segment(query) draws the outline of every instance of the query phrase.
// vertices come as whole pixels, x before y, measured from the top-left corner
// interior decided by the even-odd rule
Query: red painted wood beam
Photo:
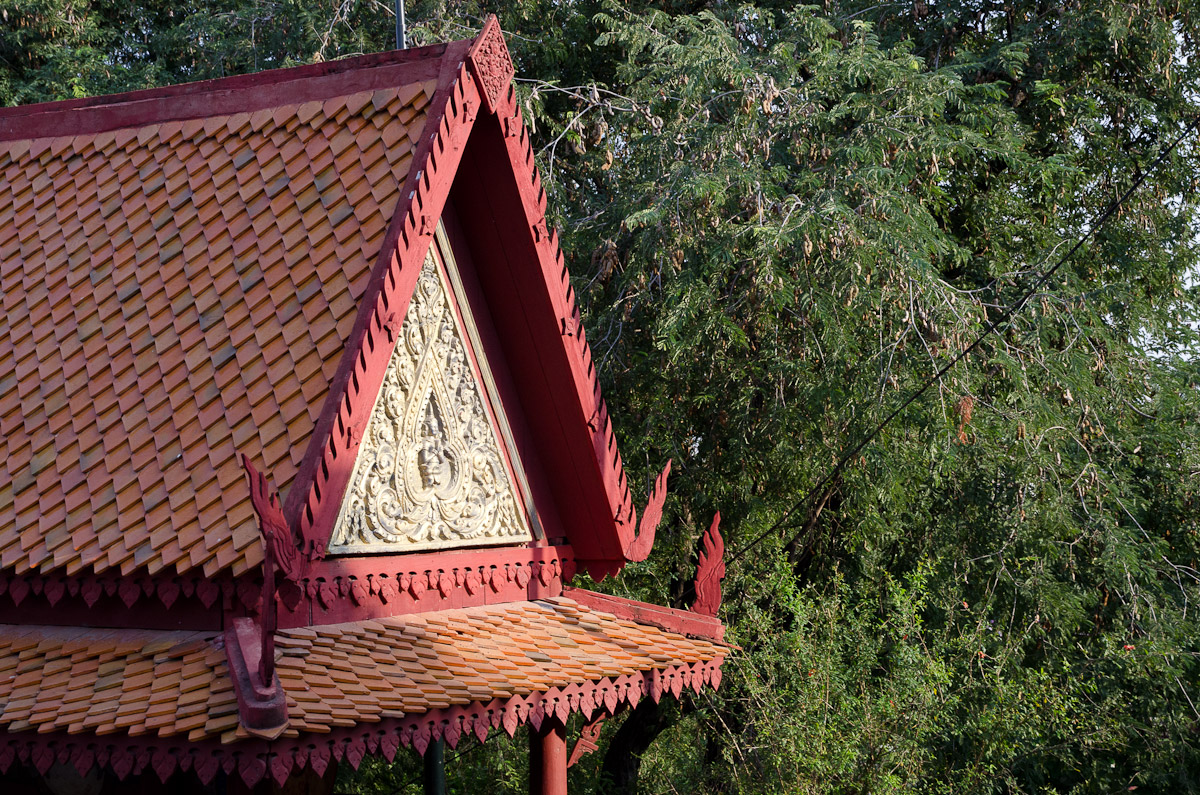
[[[562,595],[592,609],[612,614],[617,617],[638,622],[681,634],[720,642],[724,641],[724,626],[718,618],[689,611],[675,609],[567,586],[563,588]]]
[[[0,109],[0,141],[39,137],[93,134],[112,129],[231,114],[388,87],[424,81],[437,77],[445,53],[457,46],[459,59],[465,51],[464,43],[451,43],[376,54],[291,68],[145,90]]]
[[[287,727],[287,703],[282,687],[272,665],[263,667],[264,653],[273,654],[273,645],[263,643],[262,627],[251,618],[235,618],[224,634],[225,648],[229,669],[237,696],[240,721],[243,727],[254,736],[272,740],[280,736]],[[269,670],[270,679],[265,678]]]

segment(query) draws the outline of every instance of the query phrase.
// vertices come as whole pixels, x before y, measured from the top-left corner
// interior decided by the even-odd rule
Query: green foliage
[[[718,508],[731,555],[724,613],[734,644],[722,689],[669,707],[667,728],[642,761],[644,792],[1195,792],[1200,790],[1200,572],[1200,482],[1196,138],[1189,138],[1016,318],[898,418],[812,500],[805,496],[859,440],[1029,287],[1197,114],[1200,55],[1194,2],[830,2],[819,7],[711,2],[624,3],[523,0],[497,8],[518,64],[520,90],[631,476],[643,484],[673,456],[672,496],[653,556],[604,588],[651,601],[684,605],[699,535]],[[194,7],[149,3],[0,0],[0,102],[22,102],[139,87],[327,58],[389,46],[392,22],[389,3],[225,2]],[[495,741],[449,756],[451,788],[516,793],[524,787],[522,742]],[[409,4],[416,43],[471,35],[489,6],[460,0]],[[373,762],[341,787],[361,793],[401,790],[420,770],[407,756],[394,767]],[[600,772],[603,749],[571,771],[574,790],[610,791]]]
[[[1022,294],[1196,112],[1186,88],[1196,79],[1180,56],[1193,35],[1177,9],[1144,9],[1137,29],[1112,25],[1125,11],[1097,3],[1066,12],[1002,9],[938,8],[936,20],[873,8],[716,8],[687,16],[609,8],[597,17],[602,42],[623,53],[619,91],[635,113],[612,113],[601,152],[558,174],[560,193],[572,201],[568,245],[600,252],[583,281],[594,340],[619,401],[624,437],[677,460],[675,536],[662,539],[671,555],[624,578],[658,600],[687,575],[690,551],[709,512],[721,508],[735,555],[770,527],[777,529],[733,566],[727,615],[744,650],[723,693],[694,714],[720,751],[696,760],[661,749],[661,770],[699,769],[696,789],[743,791],[1110,791],[1134,786],[1163,792],[1196,790],[1196,584],[1196,298],[1195,141],[1188,141],[1016,319],[897,420],[813,501],[801,499],[858,440]]]
[[[456,749],[444,749],[444,759],[447,776],[446,784],[449,795],[470,795],[481,792],[504,793],[528,793],[527,731],[520,728],[512,740],[498,741],[494,738],[483,746],[471,737],[463,738]],[[413,749],[401,749],[391,764],[381,757],[366,757],[356,772],[346,767],[339,769],[336,791],[356,795],[420,795],[423,791],[423,760]]]

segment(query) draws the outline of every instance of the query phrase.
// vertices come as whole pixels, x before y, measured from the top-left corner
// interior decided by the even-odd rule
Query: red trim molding
[[[304,460],[289,493],[283,512],[298,530],[311,557],[323,557],[375,398],[380,388],[422,264],[429,247],[463,149],[481,104],[475,80],[470,80],[462,60],[471,42],[456,42],[448,46],[443,62],[441,82],[431,105],[427,129],[435,130],[420,143],[402,196],[409,196],[400,205],[381,251],[380,259],[360,305],[359,315]]]
[[[261,596],[258,576],[207,578],[203,576],[116,574],[60,576],[28,573],[23,575],[0,574],[0,598],[7,596],[15,607],[21,607],[23,622],[56,625],[105,626],[152,628],[221,628],[221,609],[255,610]]]
[[[289,68],[139,91],[0,109],[0,140],[95,134],[114,129],[244,112],[434,79],[444,54],[453,45],[442,44]]]
[[[303,597],[295,609],[279,604],[279,625],[284,628],[347,622],[423,612],[555,597],[562,593],[563,583],[574,577],[576,566],[570,546],[518,547],[408,555],[329,558],[311,563],[302,583]]]
[[[717,617],[702,615],[686,610],[680,610],[636,601],[568,586],[563,589],[563,596],[595,610],[608,613],[620,618],[654,626],[685,635],[724,643],[724,626]]]
[[[581,420],[590,435],[596,475],[604,485],[609,504],[609,520],[622,554],[628,551],[642,551],[637,544],[637,516],[608,410],[602,394],[591,352],[584,333],[582,319],[556,230],[549,227],[546,218],[547,197],[541,183],[531,139],[511,85],[497,105],[496,115],[500,121],[506,150],[515,173],[530,236],[536,249],[548,295],[561,332],[558,336],[568,361]],[[614,572],[626,561],[618,559],[580,562],[597,579]]]

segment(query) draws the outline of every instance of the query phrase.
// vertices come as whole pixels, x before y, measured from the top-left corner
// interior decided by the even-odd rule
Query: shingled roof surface
[[[58,730],[70,733],[112,733],[205,736],[238,727],[237,698],[227,671],[225,653],[214,644],[211,634],[197,632],[0,625],[0,725],[9,732]]]
[[[278,632],[278,675],[287,695],[290,736],[423,713],[436,709],[546,691],[555,687],[718,659],[727,654],[728,647],[620,619],[561,598],[537,602],[522,602]],[[174,736],[186,734],[191,741],[208,738],[231,742],[247,735],[238,727],[237,704],[222,651],[217,649],[214,636],[191,632],[90,630],[0,625],[0,726],[12,734],[23,731]]]
[[[426,123],[437,75],[390,63],[391,71],[359,67],[350,73],[304,81],[304,100],[280,104],[289,93],[277,75],[263,91],[242,80],[144,100],[163,121],[142,118],[121,127],[121,108],[65,106],[30,137],[39,117],[0,112],[0,407],[0,568],[18,571],[199,570],[238,574],[261,563],[261,546],[236,452],[248,452],[282,485],[292,480],[318,418]],[[209,116],[235,93],[243,110]]]

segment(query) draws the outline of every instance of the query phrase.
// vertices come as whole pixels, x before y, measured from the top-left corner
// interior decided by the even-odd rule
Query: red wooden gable
[[[513,66],[497,23],[492,19],[477,40],[450,46],[429,121],[436,131],[424,138],[403,192],[409,199],[397,214],[364,298],[331,394],[283,511],[308,548],[320,553],[329,538],[361,439],[419,272],[439,219],[450,221],[476,318],[492,363],[505,373],[498,383],[505,405],[524,410],[513,422],[522,459],[533,465],[531,487],[549,539],[567,539],[581,568],[599,578],[648,553],[666,485],[661,480],[645,536],[638,539],[636,514],[556,234],[547,227],[545,196],[511,82]]]
[[[355,456],[418,273],[439,220],[449,229],[486,353],[493,366],[548,542],[568,543],[577,566],[598,578],[648,554],[666,486],[661,481],[639,537],[635,510],[557,239],[545,221],[545,197],[511,83],[512,63],[494,20],[476,40],[184,86],[0,111],[0,279],[7,316],[0,320],[0,344],[15,369],[0,375],[0,442],[8,476],[0,484],[0,569],[49,575],[105,572],[248,573],[262,556],[236,456],[245,453],[287,491],[283,514],[300,544],[317,559],[327,544]]]

